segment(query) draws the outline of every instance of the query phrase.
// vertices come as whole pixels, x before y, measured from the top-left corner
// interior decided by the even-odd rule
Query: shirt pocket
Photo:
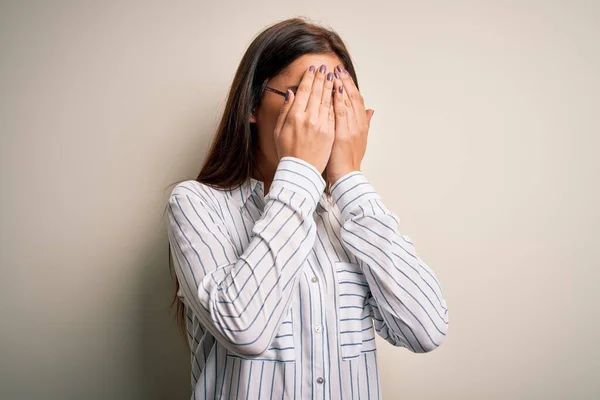
[[[364,329],[365,320],[370,317],[368,312],[365,307],[366,300],[370,292],[366,278],[362,272],[359,264],[342,261],[335,262],[336,274],[335,272],[338,294],[339,342],[340,352],[343,359],[350,359],[360,356],[363,347]]]

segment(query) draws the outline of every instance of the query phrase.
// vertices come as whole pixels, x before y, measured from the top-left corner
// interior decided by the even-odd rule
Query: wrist
[[[360,171],[360,168],[357,168],[350,167],[339,170],[334,173],[327,174],[328,181],[330,182],[332,186],[341,178],[352,172],[356,171]]]

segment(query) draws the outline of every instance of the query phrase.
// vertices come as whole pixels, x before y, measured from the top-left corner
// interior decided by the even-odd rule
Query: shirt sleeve
[[[265,200],[266,204],[260,219],[254,224],[250,241],[240,256],[237,251],[225,227],[222,215],[211,198],[215,192],[202,185],[199,191],[183,187],[173,191],[168,202],[168,236],[175,260],[175,270],[185,304],[190,307],[215,338],[233,353],[248,357],[257,357],[266,351],[287,311],[303,264],[313,247],[316,236],[316,225],[312,214],[325,187],[325,181],[314,166],[296,157],[283,157],[278,165],[273,181]]]
[[[390,343],[420,353],[431,351],[440,345],[446,337],[449,319],[447,304],[435,273],[418,255],[411,239],[398,231],[398,216],[387,208],[378,194],[360,171],[352,171],[337,180],[331,187],[332,197],[339,208],[343,221],[340,235],[343,246],[357,258],[370,288],[372,298],[366,299],[372,308],[374,323],[377,333]]]

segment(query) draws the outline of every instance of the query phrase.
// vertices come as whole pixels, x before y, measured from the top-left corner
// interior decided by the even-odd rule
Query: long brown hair
[[[358,88],[358,82],[353,64],[347,48],[337,33],[331,29],[316,25],[305,18],[296,17],[279,22],[267,28],[256,36],[247,49],[238,67],[230,89],[226,105],[215,136],[196,181],[217,188],[236,188],[251,176],[257,166],[255,148],[258,142],[256,126],[249,122],[252,109],[258,107],[268,80],[275,76],[296,59],[304,54],[327,53],[337,56],[342,62],[344,67],[351,75]],[[177,295],[179,283],[173,269],[171,248],[169,244],[169,267],[175,282],[175,294],[170,307],[176,306],[176,321],[185,337],[186,334],[186,318],[184,304]],[[329,198],[331,184],[323,174],[326,184],[325,193]]]

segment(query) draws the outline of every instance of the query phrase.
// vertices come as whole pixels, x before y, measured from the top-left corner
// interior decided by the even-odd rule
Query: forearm
[[[342,214],[343,220],[341,239],[344,246],[357,257],[367,280],[374,299],[391,335],[395,335],[399,344],[411,340],[417,343],[415,350],[421,347],[422,351],[428,351],[440,345],[446,335],[448,324],[447,306],[438,281],[432,270],[420,259],[410,238],[399,233],[397,217],[383,203],[380,197],[360,172],[356,171],[348,174],[335,183],[332,189],[332,194]]]

